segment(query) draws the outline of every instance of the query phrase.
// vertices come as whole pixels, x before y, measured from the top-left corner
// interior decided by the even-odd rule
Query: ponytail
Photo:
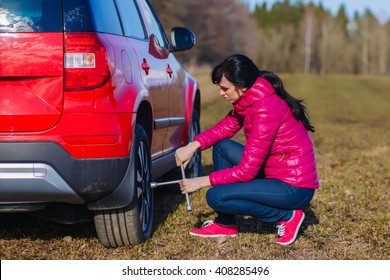
[[[270,82],[274,89],[277,95],[286,102],[291,110],[293,115],[295,119],[302,122],[307,131],[315,132],[314,126],[311,123],[309,119],[306,107],[302,104],[304,100],[295,98],[290,95],[284,88],[283,84],[280,78],[272,72],[264,70],[260,70],[260,76]]]

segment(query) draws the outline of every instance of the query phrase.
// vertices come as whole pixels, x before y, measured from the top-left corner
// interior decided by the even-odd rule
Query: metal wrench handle
[[[192,208],[190,202],[188,193],[185,194],[187,206],[187,211],[192,211]],[[184,164],[181,164],[181,169],[182,177],[183,179],[187,178],[185,176]]]
[[[160,182],[151,182],[151,188],[155,188],[161,186],[168,185],[177,184],[181,181],[179,180],[174,180],[176,181]]]

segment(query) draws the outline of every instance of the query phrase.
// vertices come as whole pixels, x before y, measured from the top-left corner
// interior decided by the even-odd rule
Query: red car
[[[196,80],[190,76],[174,56],[174,52],[189,49],[195,44],[195,35],[184,27],[172,28],[170,44],[149,2],[141,0],[0,0],[0,212],[29,212],[33,211],[60,222],[69,223],[82,219],[81,213],[92,213],[100,242],[105,246],[112,247],[139,244],[151,236],[153,216],[153,191],[151,181],[175,170],[174,151],[189,141],[199,132],[200,94]],[[188,175],[197,176],[201,173],[201,158],[198,152],[187,169]]]

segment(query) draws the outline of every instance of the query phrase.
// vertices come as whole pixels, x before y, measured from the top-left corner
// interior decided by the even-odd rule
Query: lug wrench
[[[181,181],[179,180],[174,180],[176,181],[160,182],[152,182],[151,184],[151,188],[155,188],[159,186],[174,184],[177,184]],[[186,197],[187,211],[192,211],[192,208],[190,202],[188,193],[186,193],[185,196]],[[181,164],[181,170],[182,178],[185,179],[185,175],[184,166],[185,165]]]
[[[151,182],[151,188],[155,188],[159,186],[169,185],[173,184],[177,184],[181,181],[179,180],[175,180],[175,181],[159,182]]]
[[[186,199],[187,209],[187,211],[192,211],[192,208],[189,200],[189,196],[187,192],[185,195]],[[187,178],[185,176],[184,166],[185,165],[181,164],[181,169],[182,177],[183,179]]]

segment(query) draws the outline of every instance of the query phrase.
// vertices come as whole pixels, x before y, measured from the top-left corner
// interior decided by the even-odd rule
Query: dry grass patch
[[[292,246],[284,247],[275,244],[276,230],[272,225],[259,222],[249,217],[238,217],[241,234],[234,238],[205,239],[193,237],[188,234],[189,229],[200,226],[203,221],[215,218],[214,213],[207,205],[204,198],[206,189],[191,195],[193,212],[187,213],[184,197],[160,190],[156,194],[155,228],[153,236],[145,243],[137,246],[106,250],[98,241],[91,222],[69,226],[60,225],[25,215],[0,215],[0,259],[215,259],[379,259],[390,260],[390,187],[390,81],[387,77],[380,78],[345,76],[324,76],[282,75],[287,89],[291,94],[306,99],[311,118],[317,130],[312,136],[314,142],[321,185],[310,207],[305,210],[307,217],[297,240]],[[226,114],[230,106],[218,98],[218,88],[211,84],[207,75],[199,75],[202,92],[202,129],[209,127]],[[204,173],[210,172],[212,165],[210,150],[203,153]],[[242,133],[235,138],[242,142]]]

